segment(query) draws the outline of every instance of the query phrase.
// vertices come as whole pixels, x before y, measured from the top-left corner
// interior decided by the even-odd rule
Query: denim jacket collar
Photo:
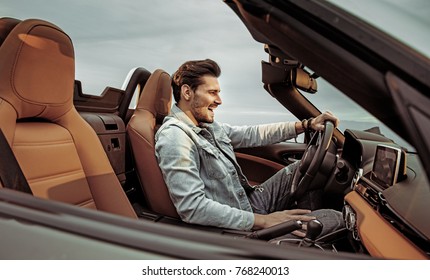
[[[177,105],[178,104],[174,104],[171,109],[171,111],[170,115],[186,124],[189,127],[197,134],[199,134],[202,130],[202,128],[198,126],[195,125],[191,120]],[[204,128],[205,128],[209,125],[204,123],[203,123],[200,125]]]

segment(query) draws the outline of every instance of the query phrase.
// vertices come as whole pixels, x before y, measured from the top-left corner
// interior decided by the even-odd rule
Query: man
[[[305,209],[296,209],[288,210],[292,205],[290,189],[292,176],[297,164],[290,165],[280,171],[267,181],[258,186],[250,186],[236,160],[233,148],[260,146],[276,143],[295,137],[306,129],[323,130],[325,120],[331,120],[337,125],[338,119],[327,111],[309,122],[289,122],[254,126],[236,127],[214,121],[215,109],[222,104],[218,79],[222,72],[216,62],[208,59],[185,62],[172,76],[173,93],[176,103],[155,136],[156,144],[156,155],[172,200],[182,220],[190,223],[242,230],[260,229],[269,227],[291,219],[300,220],[304,222],[317,218],[323,223],[323,234],[343,226],[341,213],[331,210],[320,210],[312,212]],[[300,236],[304,237],[304,232],[295,232]]]

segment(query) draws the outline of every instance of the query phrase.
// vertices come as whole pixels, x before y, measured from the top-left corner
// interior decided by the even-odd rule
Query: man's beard
[[[209,116],[211,113],[214,114],[214,112],[210,110],[209,111],[209,107],[204,107],[199,104],[199,102],[194,102],[192,105],[194,118],[195,118],[198,123],[213,123],[214,121],[214,115],[213,117]]]

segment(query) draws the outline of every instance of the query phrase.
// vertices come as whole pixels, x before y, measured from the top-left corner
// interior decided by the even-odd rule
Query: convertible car
[[[301,221],[290,221],[270,229],[246,232],[187,224],[180,220],[170,199],[154,154],[154,134],[172,105],[169,73],[160,68],[151,72],[143,65],[127,73],[123,88],[108,86],[99,97],[82,92],[82,82],[76,79],[73,40],[57,25],[42,19],[20,19],[5,17],[0,19],[0,233],[1,259],[324,259],[429,259],[430,245],[430,143],[428,138],[430,98],[430,62],[428,53],[408,41],[404,41],[384,28],[380,29],[350,7],[341,7],[341,1],[261,0],[225,0],[225,8],[233,10],[266,53],[268,59],[260,63],[264,90],[300,121],[320,114],[319,103],[322,99],[348,111],[348,105],[336,102],[342,97],[358,105],[377,120],[378,125],[358,128],[355,123],[341,120],[342,126],[336,128],[329,121],[322,133],[311,133],[300,139],[268,146],[235,150],[238,161],[251,184],[259,184],[288,164],[300,160],[300,166],[293,178],[299,197],[309,190],[320,190],[324,199],[314,207],[342,210],[346,228],[320,237],[318,223],[309,223],[307,236],[304,240],[282,237],[299,226]],[[336,91],[339,96],[331,95],[326,91]]]

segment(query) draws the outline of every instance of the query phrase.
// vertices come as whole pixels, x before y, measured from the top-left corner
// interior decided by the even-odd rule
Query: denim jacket
[[[156,134],[155,139],[156,156],[173,203],[182,220],[189,223],[241,230],[249,230],[253,227],[254,219],[251,206],[246,195],[246,191],[252,189],[236,160],[233,148],[262,146],[279,142],[292,138],[296,136],[294,122],[277,123],[273,124],[252,126],[232,126],[215,122],[211,124],[194,125],[187,115],[174,104],[170,115],[166,117],[163,124]]]

